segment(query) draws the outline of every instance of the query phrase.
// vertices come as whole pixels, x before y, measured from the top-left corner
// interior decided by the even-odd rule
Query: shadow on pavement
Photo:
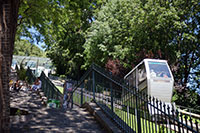
[[[72,110],[68,109],[66,110],[68,111],[63,111],[62,109],[56,108],[51,108],[45,107],[41,104],[41,100],[37,94],[30,91],[21,91],[19,92],[11,92],[11,99],[10,106],[16,108],[23,110],[28,111],[27,115],[20,114],[12,116],[10,116],[11,129],[11,133],[40,133],[53,132],[57,133],[62,132],[60,133],[67,132],[74,132],[81,133],[79,132],[88,133],[100,133],[105,132],[89,113],[82,108],[75,106]]]

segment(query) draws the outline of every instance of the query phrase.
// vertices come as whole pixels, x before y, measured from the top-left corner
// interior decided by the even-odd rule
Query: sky
[[[45,44],[44,41],[41,41],[45,38],[43,37],[42,36],[35,28],[30,28],[29,31],[32,35],[33,37],[33,41],[31,38],[23,36],[21,36],[21,39],[28,40],[29,40],[30,43],[33,44],[38,47],[43,51],[45,51],[45,48],[41,47],[46,45]],[[41,38],[40,42],[39,40],[38,42],[35,36],[40,36]]]

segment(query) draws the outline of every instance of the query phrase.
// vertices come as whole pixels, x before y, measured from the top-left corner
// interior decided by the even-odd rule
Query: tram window
[[[148,61],[150,72],[151,77],[160,77],[171,78],[171,76],[168,68],[166,62],[160,62]]]
[[[146,72],[144,64],[142,64],[142,65],[138,67],[139,80],[139,84],[140,83],[146,79]]]

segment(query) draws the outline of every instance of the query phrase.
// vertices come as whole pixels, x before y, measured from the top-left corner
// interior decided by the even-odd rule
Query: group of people
[[[9,83],[11,87],[13,90],[18,92],[22,89],[23,85],[23,82],[17,79],[13,84],[13,81]],[[33,85],[31,85],[33,86],[29,88],[34,91],[39,91],[37,90],[41,89],[42,85],[42,83],[40,79],[40,77],[38,77],[35,81]]]
[[[18,80],[15,81],[17,82],[12,83],[14,82],[9,83],[11,84],[11,88],[16,91],[19,92],[21,90],[23,83]]]
[[[151,77],[161,77],[168,78],[168,74],[167,76],[166,72],[163,71],[159,72],[154,72],[153,68],[152,70],[151,68],[150,73]]]
[[[67,81],[66,81],[63,86],[64,90],[63,105],[63,107],[64,109],[68,108],[70,101],[71,103],[71,107],[70,107],[72,110],[73,106],[73,82]],[[42,83],[40,79],[40,77],[38,77],[35,81],[31,88],[30,89],[34,91],[39,91],[37,90],[41,89],[42,85]],[[13,85],[12,87],[13,89],[14,90],[18,92],[19,92],[23,85],[21,81],[20,83],[20,80],[16,80],[16,81]]]

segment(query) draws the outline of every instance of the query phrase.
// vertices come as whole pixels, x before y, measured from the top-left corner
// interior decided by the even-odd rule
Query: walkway
[[[62,133],[67,132],[72,133],[76,132],[77,133],[101,133],[105,132],[89,113],[82,108],[75,106],[72,110],[68,110],[65,112],[60,109],[55,109],[46,107],[41,104],[41,100],[37,94],[30,91],[20,91],[19,93],[15,92],[11,92],[11,100],[10,98],[11,104],[10,102],[11,107],[18,108],[29,112],[28,115],[19,115],[11,116],[10,123],[11,121],[11,133],[22,133],[20,132],[27,133],[47,133],[45,132]],[[20,111],[21,114],[24,111]]]

